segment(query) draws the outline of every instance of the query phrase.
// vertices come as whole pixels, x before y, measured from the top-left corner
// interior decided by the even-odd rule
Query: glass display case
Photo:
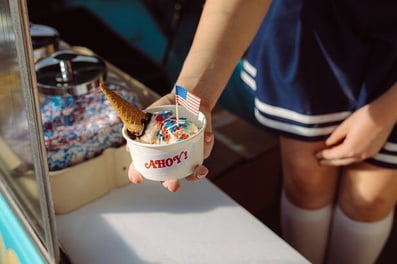
[[[98,56],[88,48],[83,46],[71,46],[63,41],[56,30],[49,27],[30,23],[25,0],[0,0],[0,94],[0,263],[63,263],[67,259],[57,238],[55,215],[67,213],[95,200],[116,188],[127,184],[126,170],[130,162],[130,158],[121,135],[121,121],[111,113],[104,96],[99,91],[99,82],[103,82],[108,86],[122,94],[137,106],[144,108],[153,102],[159,95],[113,65]]]

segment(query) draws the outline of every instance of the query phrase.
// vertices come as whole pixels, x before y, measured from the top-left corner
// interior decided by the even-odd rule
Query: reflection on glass
[[[15,197],[17,202],[41,239],[44,241],[43,218],[39,200],[37,180],[34,173],[32,148],[28,124],[27,114],[24,102],[20,72],[17,55],[15,38],[9,3],[2,0],[0,2],[0,115],[0,182],[6,185]]]

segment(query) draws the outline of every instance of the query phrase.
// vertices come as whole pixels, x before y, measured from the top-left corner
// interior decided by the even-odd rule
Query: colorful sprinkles
[[[177,124],[176,118],[172,111],[166,110],[168,111],[163,111],[155,114],[155,119],[157,123],[158,133],[157,135],[158,139],[158,144],[166,144],[174,142],[178,142],[184,140],[197,133],[197,130],[193,130],[189,127],[191,127],[191,123],[184,117],[179,117],[179,124]]]

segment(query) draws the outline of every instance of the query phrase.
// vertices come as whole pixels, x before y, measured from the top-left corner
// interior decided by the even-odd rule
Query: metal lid
[[[33,47],[35,60],[49,55],[54,52],[58,50],[60,38],[59,34],[57,30],[51,27],[43,25],[37,24],[30,24],[30,31]]]
[[[77,96],[86,94],[93,88],[98,87],[100,82],[106,81],[106,65],[104,61],[97,56],[92,56],[84,55],[68,50],[61,50],[39,61],[35,64],[38,86],[40,92],[47,95],[70,95]]]

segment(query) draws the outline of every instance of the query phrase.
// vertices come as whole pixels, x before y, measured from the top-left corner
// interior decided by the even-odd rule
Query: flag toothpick
[[[176,107],[176,111],[177,125],[179,125],[179,114],[178,105],[181,105],[187,110],[193,114],[197,116],[199,112],[200,102],[201,102],[201,98],[191,93],[184,88],[178,85],[176,85],[176,95],[175,99]]]

